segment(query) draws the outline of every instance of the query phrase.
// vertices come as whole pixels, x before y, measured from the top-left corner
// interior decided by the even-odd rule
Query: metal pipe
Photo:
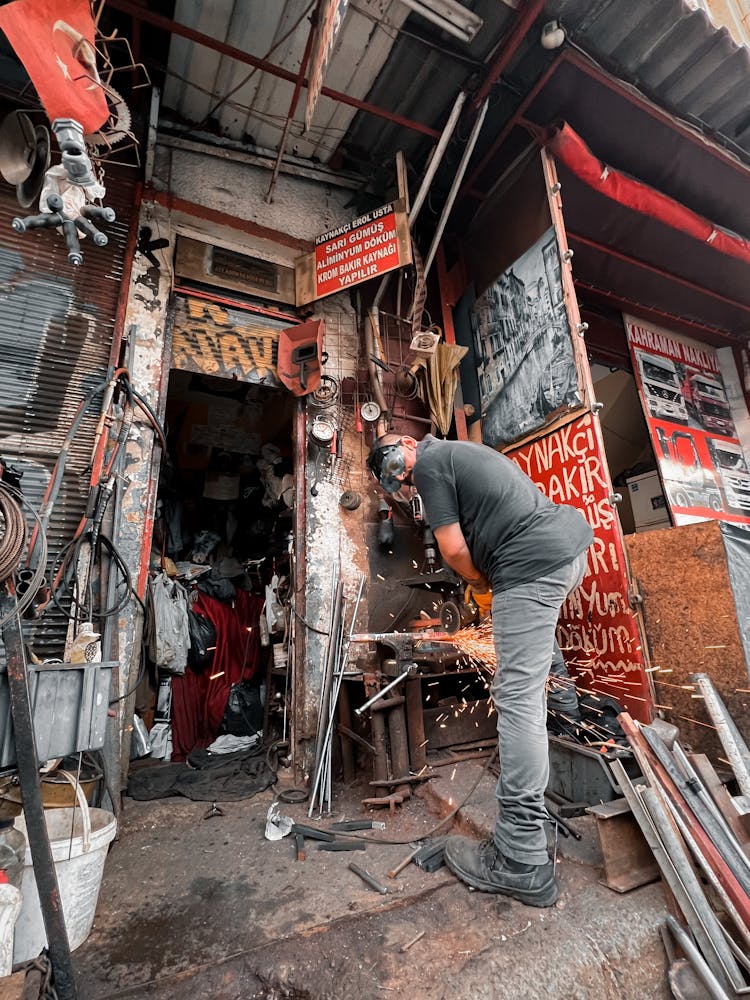
[[[439,243],[446,225],[469,161],[473,152],[488,110],[489,99],[487,97],[478,114],[454,178],[440,217],[429,251],[425,260],[423,272],[425,282],[429,273]]]
[[[169,33],[189,40],[244,64],[249,65],[294,84],[298,75],[263,59],[252,55],[238,48],[143,7],[131,0],[108,0],[108,6],[130,15],[135,20],[139,20]],[[321,94],[333,100],[380,117],[414,131],[436,138],[440,135],[435,129],[323,85]],[[309,80],[304,80],[304,86],[309,86]]]
[[[403,680],[410,676],[414,667],[412,665],[401,674],[380,690],[361,706],[354,710],[357,716],[362,715],[369,707],[384,696],[387,692],[391,690]]]
[[[729,996],[713,974],[699,951],[691,939],[678,922],[672,915],[667,915],[666,921],[670,931],[691,964],[696,974],[702,982],[713,1000],[730,1000]]]
[[[9,617],[1,632],[6,651],[7,673],[19,778],[23,801],[27,834],[50,957],[54,972],[56,992],[60,1000],[77,1000],[78,995],[55,867],[49,840],[41,794],[36,747],[21,629],[17,614],[13,615],[15,600],[4,592],[0,598],[0,618]]]
[[[668,813],[654,788],[641,786],[638,790],[675,872],[686,901],[675,894],[686,919],[714,973],[723,972],[732,987],[744,985],[743,977],[721,931],[718,920],[710,906],[689,859],[681,845]],[[715,968],[711,958],[718,964]]]
[[[467,96],[462,90],[457,96],[450,114],[431,156],[419,189],[409,211],[409,227],[412,229],[429,192],[430,187],[435,174],[443,158],[446,149],[454,131]],[[377,308],[382,300],[390,278],[390,272],[382,278],[371,307]]]

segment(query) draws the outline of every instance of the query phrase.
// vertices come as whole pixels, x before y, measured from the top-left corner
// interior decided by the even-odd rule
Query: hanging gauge
[[[313,391],[312,396],[313,402],[320,407],[327,407],[333,404],[339,398],[339,383],[337,379],[330,375],[322,374],[320,380],[318,387]]]
[[[310,428],[310,436],[313,442],[320,447],[324,448],[329,446],[333,439],[335,431],[335,426],[331,421],[323,417],[316,417],[313,421]]]
[[[361,417],[365,422],[372,423],[378,420],[381,414],[381,407],[374,401],[367,401],[361,405]]]

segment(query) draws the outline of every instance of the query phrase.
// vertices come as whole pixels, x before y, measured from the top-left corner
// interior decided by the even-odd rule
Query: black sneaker
[[[559,887],[554,875],[554,866],[551,860],[541,865],[524,865],[505,858],[491,840],[480,842],[461,836],[448,836],[445,843],[444,854],[446,864],[459,878],[473,888],[488,892],[504,894],[528,905],[543,907],[554,905],[559,895]]]

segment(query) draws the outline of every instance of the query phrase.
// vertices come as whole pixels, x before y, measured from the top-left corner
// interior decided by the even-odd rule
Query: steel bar
[[[409,228],[413,228],[420,211],[427,197],[434,176],[443,158],[446,149],[455,129],[467,95],[462,91],[457,96],[448,119],[430,158],[418,192],[411,206],[409,213]],[[375,295],[371,308],[377,310],[386,291],[390,277],[390,272],[383,277]]]
[[[670,753],[659,736],[647,726],[643,726],[641,731],[651,750],[673,783],[678,793],[687,804],[698,822],[710,839],[750,900],[750,861],[736,842],[723,821],[717,822],[713,813],[706,805],[701,796],[699,789],[681,775]]]
[[[463,177],[475,147],[488,110],[489,98],[487,98],[482,105],[475,121],[442,210],[430,248],[424,262],[423,271],[424,280],[426,281],[439,244],[452,209]]]
[[[699,978],[707,989],[712,1000],[730,1000],[730,996],[726,992],[713,974],[693,942],[674,917],[668,915],[666,919],[668,927]]]
[[[654,855],[663,877],[695,935],[702,950],[711,956],[713,973],[722,977],[723,970],[714,953],[709,935],[705,930],[692,902],[691,897],[676,868],[676,862],[667,849],[662,840],[653,815],[637,792],[620,760],[614,760],[611,766],[626,799]],[[686,863],[683,867],[692,873],[690,866]]]
[[[376,880],[370,873],[363,869],[355,863],[351,862],[348,867],[352,871],[360,877],[365,883],[376,891],[381,894],[388,894],[388,888]]]
[[[9,618],[2,630],[3,641],[5,646],[10,703],[17,759],[17,766],[24,807],[27,835],[50,957],[54,972],[55,986],[59,1000],[77,1000],[78,994],[55,866],[49,841],[41,793],[36,746],[20,620],[12,612],[16,606],[14,598],[4,593],[0,597],[0,619]]]
[[[691,679],[698,687],[703,697],[706,708],[727,756],[743,796],[750,796],[750,751],[709,678],[705,673],[695,673]]]
[[[383,697],[388,692],[408,677],[412,672],[412,668],[410,667],[380,690],[361,706],[354,710],[357,716],[362,715],[368,708]]]
[[[693,814],[669,775],[651,751],[645,739],[629,713],[621,713],[618,718],[643,774],[652,784],[661,786],[689,824],[693,824]],[[714,843],[700,824],[696,823],[692,828],[694,836],[709,863],[745,922],[750,924],[750,899],[741,886]]]
[[[707,879],[719,897],[728,915],[732,920],[744,941],[750,955],[750,929],[746,926],[739,913],[708,863],[691,833],[690,829],[672,803],[666,798],[667,805],[671,814],[692,854]]]
[[[674,828],[669,812],[656,788],[641,786],[638,791],[647,808],[679,879],[689,898],[689,905],[696,917],[696,922],[691,921],[689,912],[680,904],[706,960],[713,969],[710,957],[713,953],[732,989],[744,987],[744,979],[731,951],[727,945],[717,917],[710,905],[687,854],[682,845]]]

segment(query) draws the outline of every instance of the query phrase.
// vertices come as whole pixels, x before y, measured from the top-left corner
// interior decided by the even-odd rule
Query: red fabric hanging
[[[172,678],[172,736],[173,746],[172,761],[184,761],[193,749],[208,746],[217,736],[224,714],[230,690],[233,684],[252,678],[258,670],[261,650],[258,624],[263,604],[263,599],[241,590],[237,591],[233,607],[197,590],[192,609],[210,619],[216,630],[217,642],[212,663],[202,674],[197,675],[188,667],[185,674]]]
[[[653,218],[678,231],[711,247],[721,253],[750,264],[750,242],[716,225],[670,197],[606,165],[595,156],[580,136],[566,123],[544,136],[543,141],[546,148],[585,184],[611,200],[630,209]]]

